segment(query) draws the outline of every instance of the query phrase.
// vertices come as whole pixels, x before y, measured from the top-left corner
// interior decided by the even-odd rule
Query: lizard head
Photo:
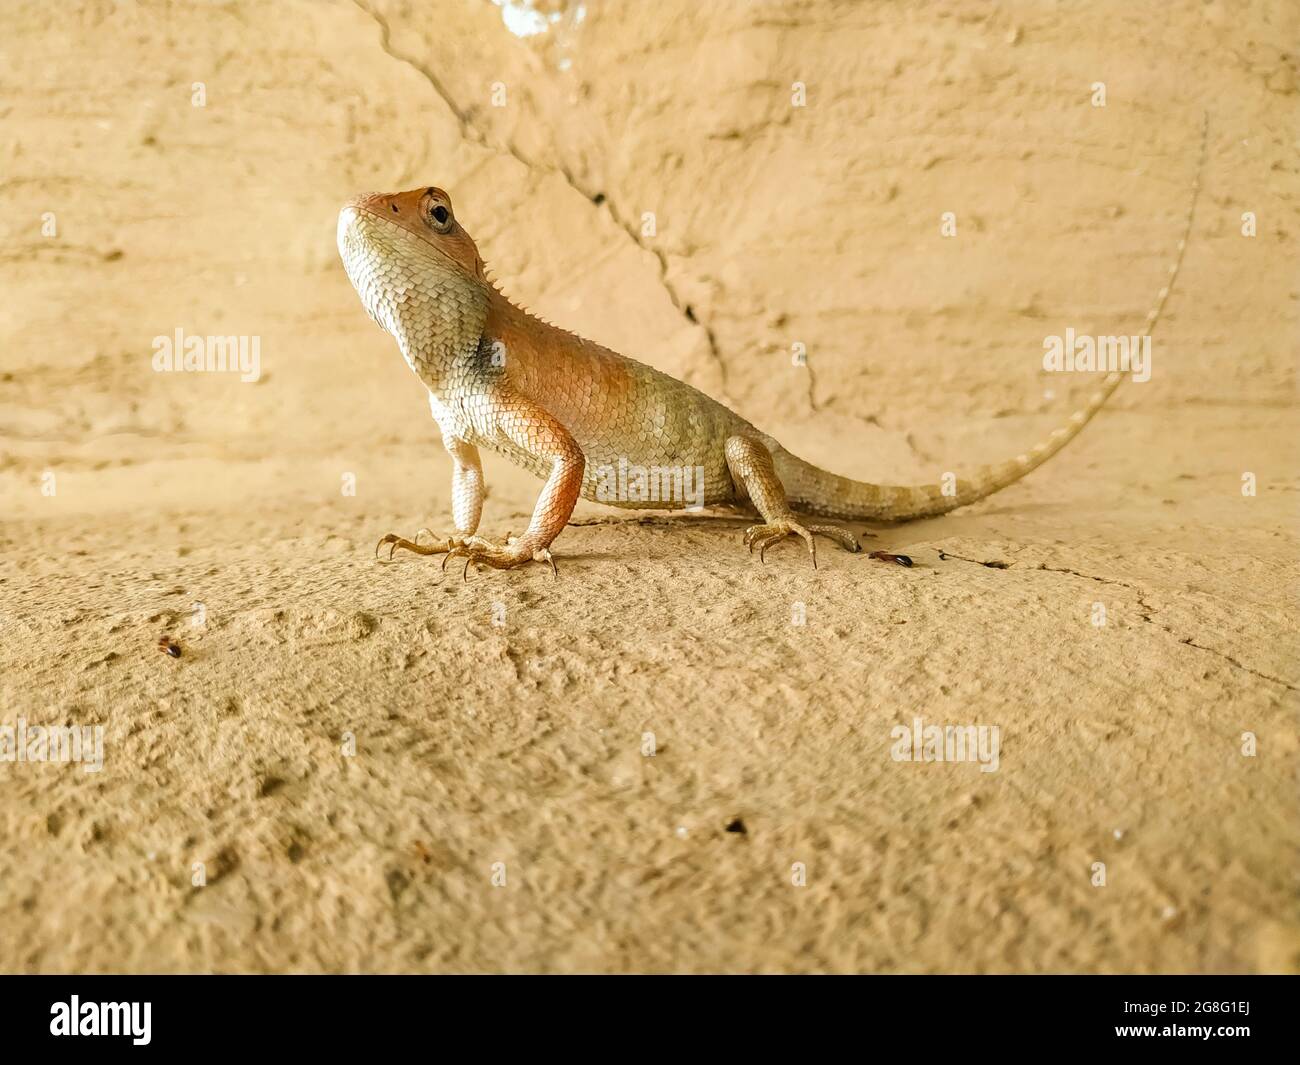
[[[345,235],[350,235],[355,242],[373,241],[376,235],[390,228],[400,229],[412,238],[413,252],[429,261],[432,269],[443,269],[450,264],[471,279],[485,281],[484,265],[474,242],[456,220],[449,195],[438,187],[427,187],[394,194],[370,193],[355,197],[341,210],[339,224],[340,247],[346,262]]]
[[[453,346],[478,337],[461,336],[482,325],[481,316],[490,287],[475,243],[455,219],[449,195],[440,188],[426,187],[399,193],[359,195],[340,211],[337,234],[339,251],[349,277],[371,316],[401,342],[424,343],[427,332],[436,331],[436,342]]]

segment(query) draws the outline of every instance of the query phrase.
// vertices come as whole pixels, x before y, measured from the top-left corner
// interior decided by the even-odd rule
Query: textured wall
[[[336,208],[354,191],[442,183],[506,290],[544,315],[722,395],[763,427],[780,432],[803,421],[811,455],[859,476],[933,478],[936,464],[1005,458],[1071,409],[1039,367],[1045,334],[1134,332],[1165,277],[1189,198],[1203,109],[1212,112],[1204,194],[1181,278],[1158,336],[1154,381],[1115,400],[1151,413],[1194,403],[1293,403],[1298,310],[1292,241],[1298,227],[1295,63],[1281,54],[1300,17],[1289,4],[1067,4],[599,3],[563,8],[544,34],[515,37],[489,2],[365,3],[93,3],[53,18],[49,4],[8,4],[0,79],[3,235],[0,410],[6,484],[29,482],[54,438],[72,448],[63,458],[117,470],[98,481],[109,496],[200,502],[168,473],[169,455],[285,465],[290,493],[314,458],[426,430],[415,384],[359,309],[333,251]],[[255,388],[148,373],[151,337],[176,329],[261,335],[265,377]],[[1257,212],[1259,236],[1239,236],[1241,211]],[[262,474],[208,488],[224,499]],[[1090,106],[1090,84],[1106,82],[1107,107]],[[807,84],[807,107],[790,106],[794,81]],[[43,213],[56,214],[58,238],[40,235]],[[956,214],[957,236],[940,236],[942,212]],[[206,83],[206,107],[190,106],[194,81]],[[791,365],[793,343],[806,344],[808,367]],[[655,213],[656,236],[641,236],[645,211]],[[492,107],[493,83],[504,85],[506,106]]]

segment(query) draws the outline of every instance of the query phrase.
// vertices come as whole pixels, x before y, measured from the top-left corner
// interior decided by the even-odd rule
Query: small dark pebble
[[[743,822],[739,817],[731,821],[726,827],[726,831],[730,833],[747,834],[747,829]]]

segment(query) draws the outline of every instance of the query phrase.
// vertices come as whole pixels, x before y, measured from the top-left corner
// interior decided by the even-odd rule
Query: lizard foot
[[[823,535],[832,539],[846,550],[857,553],[861,548],[858,540],[845,529],[828,525],[802,525],[792,521],[784,520],[766,524],[752,526],[744,533],[744,541],[751,554],[756,546],[759,550],[761,562],[765,561],[764,555],[767,548],[792,535],[797,535],[806,542],[813,565],[817,568],[816,552],[814,535]]]
[[[544,547],[535,550],[526,544],[522,538],[516,538],[508,534],[503,543],[498,543],[476,536],[454,541],[442,564],[442,569],[446,571],[447,563],[453,558],[465,558],[465,564],[461,579],[466,580],[470,565],[486,565],[496,569],[508,569],[520,567],[534,561],[548,563],[554,576],[559,576],[550,550]]]
[[[436,538],[428,529],[422,528],[415,535],[415,540],[410,540],[392,533],[384,535],[376,546],[375,553],[377,560],[391,562],[396,549],[401,548],[420,555],[430,555],[448,552],[456,541],[450,538],[442,539]],[[383,546],[390,546],[390,552],[387,560],[381,559],[379,553]],[[433,542],[424,545],[419,542],[421,534],[428,534]]]

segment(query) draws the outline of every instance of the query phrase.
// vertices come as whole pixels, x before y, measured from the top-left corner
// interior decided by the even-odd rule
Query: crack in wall
[[[1111,585],[1116,585],[1127,588],[1135,593],[1140,610],[1139,615],[1143,621],[1176,638],[1181,644],[1193,647],[1215,655],[1232,666],[1259,678],[1282,686],[1291,691],[1300,691],[1299,687],[1284,679],[1267,674],[1246,665],[1227,653],[1195,642],[1193,637],[1182,635],[1170,627],[1154,620],[1152,616],[1157,609],[1146,601],[1146,593],[1136,586],[1127,582],[1080,573],[1072,569],[1052,567],[1040,563],[1038,569],[1049,572],[1062,573]]]
[[[822,409],[815,397],[815,373],[811,361],[806,360],[804,366],[807,372],[808,377],[807,400],[810,410],[815,413],[820,413]]]
[[[1069,575],[1103,584],[1123,587],[1135,593],[1141,620],[1174,637],[1181,644],[1213,654],[1233,667],[1266,681],[1280,685],[1290,691],[1300,691],[1300,687],[1285,679],[1273,676],[1246,665],[1226,652],[1195,642],[1194,637],[1182,635],[1172,628],[1157,621],[1152,616],[1158,609],[1146,601],[1146,593],[1140,587],[1124,581],[1097,576],[1062,567],[1053,567],[1040,562],[1036,570]],[[950,558],[991,568],[1004,568],[978,560],[955,555],[940,550],[940,558]]]
[[[898,435],[914,456],[927,465],[934,466],[941,465],[938,459],[925,451],[916,443],[914,435],[911,431],[888,427],[877,414],[864,414],[854,411],[834,410],[829,406],[816,399],[815,391],[816,385],[815,373],[810,359],[803,365],[808,375],[807,400],[811,413],[834,413],[858,422],[867,429],[873,428]]]
[[[653,255],[659,266],[659,281],[674,308],[693,325],[702,330],[707,343],[710,356],[719,371],[721,393],[727,398],[728,382],[727,367],[712,328],[698,319],[691,304],[684,302],[668,276],[668,264],[665,252],[643,242],[634,226],[628,223],[610,198],[604,193],[586,188],[565,164],[547,165],[532,159],[509,139],[496,143],[472,123],[469,112],[459,106],[437,75],[425,64],[394,49],[387,19],[358,0],[353,0],[355,6],[379,25],[381,49],[393,59],[410,67],[423,77],[454,116],[464,137],[485,149],[508,154],[531,171],[560,174],[572,190],[597,207],[604,205],[613,221],[638,248]]]

